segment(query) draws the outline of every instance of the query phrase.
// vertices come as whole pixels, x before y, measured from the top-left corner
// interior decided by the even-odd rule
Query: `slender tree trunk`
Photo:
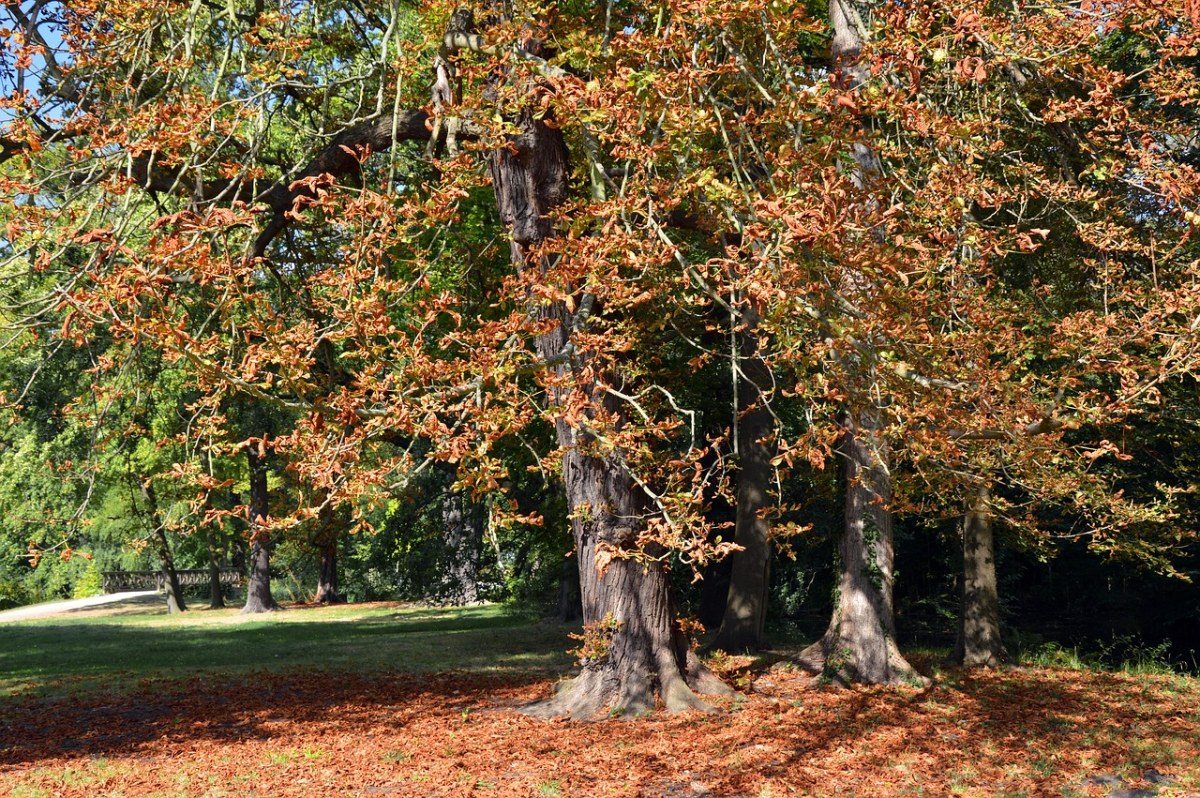
[[[207,552],[209,576],[210,609],[219,609],[225,606],[221,576],[221,566],[225,545],[224,539],[225,535],[223,522],[218,524],[209,521],[210,513],[213,508],[213,498],[210,490],[205,496],[204,507],[205,540]],[[211,473],[211,456],[206,451],[205,458],[205,468]]]
[[[140,490],[145,501],[150,522],[154,527],[155,544],[167,593],[168,613],[174,614],[183,612],[187,609],[170,548],[163,520],[159,508],[155,490],[149,480],[140,481]]]
[[[210,609],[219,609],[225,606],[221,581],[220,547],[217,539],[218,531],[209,525],[206,530],[208,557],[210,604]]]
[[[232,526],[231,533],[225,539],[226,548],[225,555],[232,567],[245,577],[247,568],[247,562],[245,542],[247,537],[243,534],[248,527],[244,520],[236,516],[232,519]],[[231,489],[229,493],[230,506],[235,508],[243,504],[241,495]]]
[[[1008,661],[1008,655],[1000,637],[999,603],[995,567],[995,548],[991,514],[989,505],[990,497],[987,486],[982,486],[968,506],[962,522],[963,552],[963,580],[958,634],[951,660],[968,668],[983,667],[994,668]]]
[[[763,635],[769,591],[771,552],[770,527],[763,514],[768,505],[771,475],[770,449],[764,441],[773,435],[774,419],[761,391],[768,386],[770,377],[765,364],[757,354],[757,340],[751,320],[742,338],[742,369],[746,378],[739,385],[739,408],[749,408],[740,418],[737,432],[738,442],[737,500],[734,542],[743,549],[733,554],[731,576],[724,616],[711,647],[729,652],[761,649],[764,644]]]
[[[848,414],[839,450],[843,479],[844,524],[838,551],[839,576],[830,626],[822,638],[800,654],[800,663],[839,683],[883,684],[925,682],[899,652],[895,640],[892,592],[893,580],[892,516],[888,508],[891,487],[886,448],[878,433],[873,413],[861,412],[856,416]]]
[[[210,609],[219,609],[225,606],[221,581],[221,561],[223,546],[220,539],[223,535],[223,528],[213,523],[205,523],[206,544],[208,559],[210,598]],[[204,505],[206,512],[212,508],[212,502],[211,495],[205,497]]]
[[[314,602],[325,604],[345,603],[346,599],[340,593],[338,589],[337,556],[338,543],[344,524],[344,514],[327,504],[321,508],[318,518],[319,528],[313,542],[318,555],[318,583]]]
[[[480,600],[479,585],[479,564],[483,541],[483,508],[464,493],[447,489],[443,497],[443,517],[447,559],[446,570],[449,583],[445,598],[450,604],[463,605],[476,603]]]
[[[534,714],[592,718],[609,710],[623,716],[652,711],[657,692],[669,711],[709,708],[693,690],[728,692],[728,688],[698,663],[684,634],[678,629],[666,571],[656,562],[645,564],[618,557],[602,569],[597,555],[607,556],[614,550],[632,551],[642,519],[648,515],[647,497],[634,482],[619,453],[589,454],[589,434],[560,417],[555,423],[558,445],[564,454],[562,468],[579,568],[584,621],[593,638],[592,655],[582,662],[582,672],[555,697],[528,710]],[[534,270],[544,274],[551,264],[530,255],[529,250],[554,235],[549,212],[566,198],[570,171],[562,132],[526,110],[511,121],[517,131],[506,147],[492,152],[490,169],[500,214],[510,236],[513,263],[523,272]],[[583,391],[594,406],[604,405],[619,425],[625,409],[612,402],[601,386],[583,376],[578,364],[583,355],[562,357],[574,326],[585,319],[561,301],[539,307],[541,316],[553,326],[535,342],[540,357],[555,363],[553,381]],[[565,407],[569,387],[551,388],[551,404]]]
[[[270,557],[271,541],[269,529],[265,524],[268,514],[268,481],[265,457],[253,445],[247,446],[250,494],[249,514],[250,526],[250,570],[246,601],[241,613],[246,614],[266,612],[278,609],[271,592],[270,577]]]

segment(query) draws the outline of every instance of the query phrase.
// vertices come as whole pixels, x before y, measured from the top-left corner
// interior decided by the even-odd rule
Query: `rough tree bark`
[[[950,659],[967,668],[985,667],[994,668],[1008,662],[1008,655],[1000,636],[999,602],[995,568],[995,547],[988,487],[982,486],[966,508],[962,524],[963,552],[963,580],[957,640]]]
[[[616,558],[603,570],[598,569],[598,555],[612,549],[631,551],[641,519],[648,514],[647,500],[617,457],[590,454],[588,436],[560,419],[556,424],[559,443],[565,449],[563,469],[579,570],[583,620],[598,648],[582,664],[582,672],[554,698],[536,708],[538,714],[591,718],[608,711],[621,716],[641,714],[654,708],[656,691],[668,711],[710,708],[695,692],[728,693],[728,688],[699,665],[686,636],[677,625],[667,572],[656,562],[644,563],[631,559]],[[609,412],[620,412],[620,408],[608,403]]]
[[[444,494],[442,508],[447,561],[445,570],[449,581],[444,598],[449,604],[462,605],[477,603],[480,599],[479,584],[479,565],[483,542],[483,507],[461,491],[453,491],[448,488]]]
[[[271,593],[270,576],[270,559],[271,539],[269,529],[264,523],[268,515],[268,482],[265,452],[261,453],[252,443],[247,449],[250,500],[249,509],[250,531],[250,569],[246,601],[241,613],[248,614],[273,611],[279,609]]]
[[[888,447],[880,431],[881,405],[869,388],[874,383],[873,352],[867,351],[847,366],[852,378],[858,380],[866,406],[846,410],[839,450],[843,492],[844,518],[838,553],[839,576],[831,622],[823,637],[800,654],[800,662],[830,679],[845,684],[855,683],[878,684],[926,682],[901,655],[895,641],[893,598],[893,541],[891,511],[891,482]],[[829,0],[829,14],[833,34],[831,50],[838,85],[847,90],[860,86],[867,73],[859,58],[868,31],[864,21],[868,4],[854,0]],[[850,149],[856,163],[854,178],[861,188],[879,171],[877,155],[869,144],[857,141]],[[845,281],[853,286],[855,278],[850,274]]]
[[[839,683],[893,684],[925,682],[899,652],[896,644],[892,595],[893,575],[892,521],[888,507],[891,489],[886,447],[878,432],[878,422],[870,411],[847,414],[839,450],[842,475],[844,522],[838,550],[839,579],[835,592],[835,605],[829,627],[822,638],[799,654],[800,663]]]
[[[772,472],[770,448],[764,441],[772,436],[775,421],[761,391],[769,385],[770,373],[757,352],[757,336],[753,333],[758,318],[751,308],[745,307],[746,327],[740,341],[741,367],[744,378],[739,383],[738,409],[747,408],[740,417],[737,431],[738,445],[737,500],[734,542],[743,549],[732,555],[732,569],[725,610],[720,627],[709,647],[730,652],[762,649],[769,586],[771,554],[770,526],[762,514],[768,505]]]
[[[318,516],[318,529],[312,541],[318,556],[318,583],[313,602],[324,604],[346,603],[346,598],[338,591],[337,553],[338,543],[342,531],[345,526],[345,519],[342,513],[328,503],[321,507]]]
[[[166,533],[165,523],[161,516],[155,490],[149,480],[139,481],[141,495],[146,503],[148,519],[154,528],[154,541],[166,590],[168,612],[173,615],[187,610]]]
[[[579,570],[574,561],[565,558],[563,563],[556,606],[555,617],[560,623],[569,623],[579,621],[582,617],[582,610],[579,577]]]
[[[558,418],[555,424],[558,445],[563,452],[562,468],[579,570],[584,621],[594,639],[593,654],[582,662],[582,672],[550,699],[527,709],[532,714],[588,719],[607,713],[628,717],[653,710],[657,693],[668,711],[711,708],[696,692],[729,692],[729,688],[703,667],[690,649],[688,637],[678,628],[667,574],[659,562],[617,558],[599,570],[597,556],[615,550],[632,553],[640,525],[650,512],[646,494],[637,486],[618,452],[601,453],[586,429]],[[549,213],[567,198],[570,170],[564,136],[527,108],[508,120],[518,132],[509,137],[508,146],[491,152],[490,170],[500,215],[509,234],[513,263],[521,272],[545,274],[552,264],[531,254],[538,245],[555,235]],[[585,323],[587,302],[572,312],[559,301],[539,306],[538,312],[551,328],[536,339],[537,352],[552,365],[550,404],[562,406],[572,386],[620,421],[625,411],[594,378],[587,379],[577,356],[565,357],[574,327]]]

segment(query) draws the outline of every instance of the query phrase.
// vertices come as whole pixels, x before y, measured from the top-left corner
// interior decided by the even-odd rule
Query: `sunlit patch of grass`
[[[558,798],[563,795],[561,782],[557,780],[546,780],[538,784],[536,788],[536,795],[540,798]]]
[[[59,795],[65,792],[105,798],[124,794],[120,786],[122,777],[135,772],[135,768],[124,762],[115,762],[103,757],[82,758],[72,765],[39,767],[29,770],[22,782],[12,785],[9,792],[3,794],[16,798],[42,798],[46,796]]]
[[[10,794],[10,798],[48,798],[51,794],[49,790],[38,787],[22,785],[17,785]]]
[[[969,794],[975,783],[979,775],[977,770],[970,766],[965,766],[955,769],[949,770],[946,775],[949,785],[950,791],[957,795],[965,795]]]
[[[1073,670],[1094,670],[1098,666],[1093,662],[1089,662],[1082,657],[1077,647],[1065,647],[1053,642],[1049,642],[1027,651],[1021,652],[1020,659],[1021,663],[1027,666]]]
[[[361,606],[313,607],[255,616],[199,614],[40,619],[6,626],[4,647],[0,648],[0,697],[36,694],[84,693],[101,686],[109,690],[132,686],[145,677],[180,678],[196,674],[236,674],[265,668],[279,670],[307,668],[423,672],[463,669],[485,672],[560,672],[570,667],[568,628],[536,622],[503,604],[461,608],[405,608],[387,603]]]
[[[1017,647],[1017,660],[1025,666],[1100,672],[1120,672],[1132,675],[1173,676],[1188,668],[1196,670],[1196,662],[1172,662],[1170,658],[1171,643],[1167,640],[1152,644],[1132,635],[1123,635],[1107,640],[1092,641],[1084,646],[1067,646],[1051,641],[1025,645]]]
[[[288,764],[292,762],[294,758],[294,753],[289,750],[284,751],[275,751],[267,752],[266,756],[266,760],[272,764]]]
[[[446,796],[488,791],[536,798],[582,794],[623,798],[660,794],[665,765],[675,770],[667,774],[683,791],[694,777],[713,795],[796,794],[882,798],[916,795],[991,798],[1004,794],[1096,798],[1106,791],[1084,780],[1097,774],[1117,774],[1132,788],[1147,786],[1143,773],[1151,766],[1180,780],[1177,785],[1159,787],[1160,798],[1195,794],[1200,760],[1200,681],[1184,677],[1041,668],[983,671],[951,670],[958,683],[924,690],[822,687],[802,671],[773,667],[756,675],[754,690],[741,697],[734,712],[655,717],[631,723],[557,724],[520,717],[507,709],[551,690],[552,679],[460,671],[449,674],[375,672],[369,662],[360,669],[259,671],[235,676],[211,674],[179,680],[152,679],[128,694],[96,692],[74,699],[28,697],[6,703],[4,720],[23,737],[9,741],[10,760],[34,767],[0,775],[0,796],[20,786],[29,794],[103,795],[123,782],[95,778],[113,767],[136,770],[141,794],[224,796],[310,794],[333,777],[348,785],[386,784],[396,794]],[[330,622],[357,635],[360,624],[374,630],[380,644],[404,646],[428,633],[387,629],[405,621],[352,621]],[[458,632],[486,651],[491,640],[520,633],[519,625]],[[74,768],[79,787],[62,786],[66,768]],[[454,616],[435,612],[418,623],[439,623]],[[125,732],[107,733],[126,718],[135,720]],[[185,785],[172,779],[179,770],[191,779]]]

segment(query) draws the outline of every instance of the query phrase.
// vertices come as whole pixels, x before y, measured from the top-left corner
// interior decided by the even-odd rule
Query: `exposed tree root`
[[[864,646],[860,640],[858,646],[851,640],[830,630],[819,640],[806,648],[796,657],[796,661],[801,667],[834,683],[847,687],[854,684],[927,686],[932,682],[918,671],[903,657],[892,637],[882,637],[876,644]]]
[[[326,605],[341,604],[347,603],[347,599],[343,596],[334,590],[327,590],[321,589],[313,599],[313,603]]]
[[[1007,659],[992,654],[988,656],[966,660],[960,663],[965,668],[980,668],[995,669],[1003,667],[1007,664]]]
[[[990,669],[996,669],[1005,667],[1011,664],[1010,658],[1002,645],[994,649],[974,650],[968,654],[963,651],[960,640],[946,661],[950,664],[960,666],[965,669],[981,668]]]
[[[693,654],[689,654],[686,674],[678,668],[672,653],[668,651],[660,659],[659,673],[626,673],[623,679],[610,662],[588,663],[579,675],[562,683],[551,698],[527,705],[519,710],[525,714],[542,718],[563,718],[582,721],[598,720],[608,718],[634,718],[653,712],[657,707],[656,699],[660,699],[664,710],[671,713],[690,711],[717,712],[716,708],[701,695],[729,697],[736,692],[716,676]]]

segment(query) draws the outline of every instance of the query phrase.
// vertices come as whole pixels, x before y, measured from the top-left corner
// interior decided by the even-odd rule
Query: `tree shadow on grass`
[[[22,625],[6,630],[4,647],[0,648],[0,707],[5,693],[60,692],[65,689],[81,690],[135,682],[139,678],[180,678],[202,673],[233,674],[254,670],[305,667],[318,667],[351,671],[390,670],[433,672],[452,670],[510,670],[556,672],[568,667],[569,627],[531,624],[516,616],[497,615],[494,611],[489,615],[374,618],[334,622],[324,619],[203,624],[49,623]]]
[[[302,724],[359,735],[364,728],[396,729],[413,717],[469,711],[494,695],[514,702],[523,688],[561,672],[569,665],[567,627],[528,623],[523,617],[493,607],[451,611],[434,609],[339,619],[300,613],[281,619],[240,619],[217,623],[40,622],[7,628],[0,654],[0,769],[65,758],[158,755],[171,747],[270,740],[274,734],[293,735]]]

